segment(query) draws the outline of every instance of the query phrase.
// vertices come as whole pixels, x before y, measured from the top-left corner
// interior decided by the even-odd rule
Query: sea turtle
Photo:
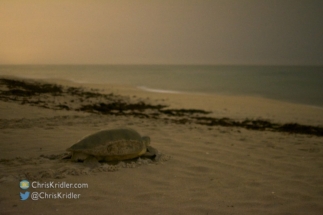
[[[150,137],[147,136],[141,137],[139,133],[132,129],[125,128],[121,129],[103,130],[96,133],[90,135],[82,139],[66,150],[71,152],[71,159],[74,161],[118,161],[131,159],[142,156],[153,158],[157,155],[157,150],[149,146],[150,142]]]

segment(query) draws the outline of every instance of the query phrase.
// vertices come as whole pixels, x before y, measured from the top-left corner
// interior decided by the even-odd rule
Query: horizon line
[[[206,64],[198,63],[194,64],[190,63],[186,64],[180,64],[182,63],[176,64],[173,63],[169,64],[166,63],[164,64],[153,63],[149,64],[145,63],[141,64],[135,63],[81,63],[77,64],[73,63],[33,63],[35,64],[29,63],[18,63],[13,64],[0,64],[0,66],[319,66],[317,67],[323,66],[323,64]]]

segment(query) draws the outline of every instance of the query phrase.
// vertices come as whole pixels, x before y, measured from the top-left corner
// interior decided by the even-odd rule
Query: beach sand
[[[127,115],[102,114],[61,108],[54,110],[49,104],[46,108],[15,101],[1,99],[0,104],[0,171],[0,214],[225,214],[323,214],[323,137],[316,135],[252,129],[233,126],[206,125],[192,122],[175,123],[178,116],[160,115],[156,117],[137,117],[138,113]],[[297,104],[292,104],[261,98],[214,95],[165,94],[148,92],[128,86],[84,85],[58,80],[50,81],[72,87],[88,89],[100,89],[96,92],[125,96],[128,100],[140,101],[151,104],[167,105],[169,109],[197,109],[213,112],[207,115],[213,117],[227,117],[234,120],[255,119],[264,119],[279,123],[296,123],[317,126],[323,126],[323,109]],[[110,129],[120,127],[127,127],[135,129],[142,135],[150,135],[151,145],[159,150],[160,156],[157,161],[140,159],[129,162],[121,162],[115,165],[104,163],[95,168],[65,159],[61,159],[66,149],[85,136],[102,129]],[[19,192],[26,192],[18,186],[21,179],[43,183],[87,183],[89,188],[78,189],[42,188],[29,188],[28,192],[46,192],[47,194],[68,193],[80,194],[79,199],[45,199],[20,201]],[[75,107],[80,103],[71,97],[46,95],[46,99]],[[73,104],[67,102],[73,100]]]

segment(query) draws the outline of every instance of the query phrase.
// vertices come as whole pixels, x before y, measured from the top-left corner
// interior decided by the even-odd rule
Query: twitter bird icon
[[[21,193],[20,191],[20,196],[22,201],[27,200],[29,196],[30,192],[26,191],[25,193]]]

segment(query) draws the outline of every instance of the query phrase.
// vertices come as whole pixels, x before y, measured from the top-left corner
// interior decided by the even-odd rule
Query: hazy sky
[[[0,64],[177,64],[308,64],[323,65],[323,0],[184,0],[27,0],[0,0]]]

